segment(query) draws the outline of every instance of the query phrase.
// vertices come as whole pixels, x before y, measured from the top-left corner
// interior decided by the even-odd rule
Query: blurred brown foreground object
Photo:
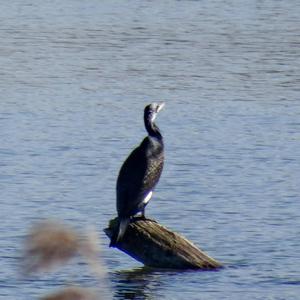
[[[55,265],[61,265],[77,255],[80,255],[85,258],[94,271],[99,275],[101,275],[103,271],[102,266],[98,261],[98,255],[100,251],[98,243],[97,236],[93,231],[89,231],[84,234],[80,234],[71,228],[57,221],[44,221],[34,225],[25,240],[23,263],[24,273],[31,273],[39,271],[47,271]]]
[[[124,252],[145,265],[150,267],[161,268],[186,269],[199,269],[208,270],[220,268],[222,264],[210,257],[185,238],[167,229],[153,220],[147,219],[135,218],[129,225],[124,236],[122,241],[117,244],[115,247]],[[115,219],[111,220],[108,228],[103,230],[110,239],[118,227],[118,221],[116,217]]]
[[[91,291],[90,289],[77,287],[69,287],[57,292],[47,296],[46,296],[40,299],[43,300],[100,300],[99,296],[97,296],[95,292]]]

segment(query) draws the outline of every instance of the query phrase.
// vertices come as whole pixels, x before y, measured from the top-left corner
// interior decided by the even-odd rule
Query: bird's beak
[[[165,103],[163,102],[159,104],[158,103],[157,110],[157,114],[165,105]]]

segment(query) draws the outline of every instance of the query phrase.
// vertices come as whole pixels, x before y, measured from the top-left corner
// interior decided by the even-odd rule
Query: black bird
[[[117,201],[117,208],[119,224],[118,233],[113,236],[111,240],[110,246],[113,246],[121,240],[126,230],[131,218],[140,212],[143,218],[145,215],[145,208],[151,197],[155,186],[159,180],[162,172],[164,161],[164,149],[163,138],[158,127],[154,122],[157,114],[163,107],[164,103],[159,104],[153,103],[146,106],[144,110],[144,122],[148,135],[137,148],[133,150],[123,164],[118,175],[116,190]]]

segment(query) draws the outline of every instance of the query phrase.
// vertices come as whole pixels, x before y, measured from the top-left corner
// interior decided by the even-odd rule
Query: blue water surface
[[[51,1],[13,0],[0,3],[0,91],[0,188],[1,192],[0,213],[1,222],[0,257],[0,299],[36,299],[68,284],[102,289],[102,299],[268,299],[272,300],[299,299],[300,207],[299,195],[300,153],[300,4],[299,0],[211,1],[134,1],[79,0]],[[165,101],[167,105],[156,120],[163,133],[166,147],[166,160],[163,174],[147,210],[147,214],[169,228],[182,234],[226,266],[222,270],[211,272],[149,270],[118,250],[108,248],[108,240],[103,231],[110,219],[115,216],[115,183],[119,168],[127,155],[145,136],[142,117],[144,105],[154,101]],[[26,276],[19,274],[23,241],[31,225],[46,218],[59,219],[79,229],[94,225],[102,242],[101,257],[107,271],[105,283],[94,276],[82,259],[74,260],[57,272]]]

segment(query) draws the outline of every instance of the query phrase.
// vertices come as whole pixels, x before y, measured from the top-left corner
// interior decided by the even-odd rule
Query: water
[[[39,219],[56,217],[78,228],[95,225],[102,241],[102,257],[108,271],[111,299],[298,299],[300,280],[299,270],[300,234],[299,176],[300,168],[300,63],[299,52],[300,4],[298,0],[214,1],[46,1],[14,0],[1,3],[0,16],[0,85],[1,93],[0,124],[0,186],[1,192],[0,297],[4,299],[36,299],[70,282],[84,286],[98,287],[99,283],[80,259],[53,273],[24,278],[18,274],[23,239],[30,225]],[[158,123],[164,133],[166,148],[166,165],[161,179],[146,213],[166,226],[183,234],[212,256],[225,264],[225,268],[217,272],[175,272],[143,269],[141,265],[117,250],[107,249],[108,241],[102,230],[115,214],[115,182],[120,165],[130,151],[145,135],[142,120],[142,108],[151,101],[166,101],[165,110],[159,114]]]

